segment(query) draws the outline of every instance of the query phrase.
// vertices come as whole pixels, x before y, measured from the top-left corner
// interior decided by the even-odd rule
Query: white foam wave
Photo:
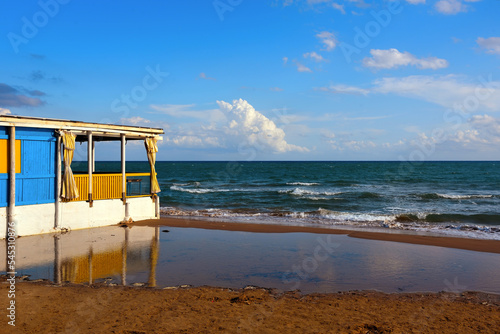
[[[298,196],[303,196],[308,195],[319,196],[323,195],[324,196],[332,196],[336,195],[341,194],[341,192],[337,192],[319,191],[314,191],[301,188],[293,188],[295,189],[279,190],[279,193],[286,193]]]
[[[395,220],[397,216],[391,215],[381,215],[365,213],[356,213],[338,212],[320,208],[318,211],[320,216],[325,218],[330,219],[337,221],[350,222],[391,222]]]
[[[402,230],[421,232],[427,232],[460,237],[500,240],[500,226],[460,225],[462,224],[435,224],[423,222],[400,222],[396,220],[397,216],[372,213],[356,213],[340,212],[319,208],[318,210],[309,212],[287,212],[275,213],[253,212],[236,212],[231,210],[210,208],[210,209],[189,210],[172,207],[161,207],[161,215],[178,216],[205,217],[212,219],[216,219],[247,222],[263,223],[268,222],[280,224],[299,224],[302,226],[309,223],[332,226],[355,228],[366,228]]]
[[[448,194],[439,194],[438,192],[437,196],[448,199],[464,199],[483,198],[491,198],[494,196],[492,195],[466,195]]]
[[[228,192],[231,190],[225,189],[216,189],[196,188],[183,188],[179,186],[174,185],[169,188],[172,190],[184,192],[199,194],[211,193],[218,192]]]
[[[306,186],[310,186],[319,185],[319,183],[315,183],[299,182],[294,182],[290,183],[287,183],[287,185],[293,185]]]

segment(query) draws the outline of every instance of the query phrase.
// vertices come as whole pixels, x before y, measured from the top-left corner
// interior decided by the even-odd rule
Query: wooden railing
[[[122,173],[115,173],[111,174],[107,173],[105,174],[92,174],[92,185],[93,191],[92,198],[93,200],[116,199],[122,199]],[[88,201],[88,174],[75,174],[74,176],[79,194],[78,198],[70,200],[63,200],[68,202],[73,201]],[[150,188],[149,181],[150,173],[126,173],[127,183],[127,188],[129,188],[129,184],[135,181],[140,180],[147,179],[147,185],[145,184],[146,189]],[[129,189],[127,189],[127,197],[139,197],[150,196],[149,192],[139,194],[135,193],[129,195]]]

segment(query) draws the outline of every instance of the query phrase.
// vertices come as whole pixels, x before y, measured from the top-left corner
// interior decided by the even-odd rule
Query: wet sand
[[[396,242],[453,248],[467,250],[494,253],[500,253],[500,241],[494,240],[471,239],[450,237],[425,236],[412,234],[386,233],[337,229],[314,227],[279,225],[243,223],[221,222],[179,218],[162,217],[161,219],[153,220],[146,220],[133,223],[132,226],[165,226],[187,228],[195,228],[246,232],[263,233],[305,233],[328,234],[338,234],[347,235],[350,237],[375,240]]]
[[[169,289],[162,289],[77,285],[56,286],[45,282],[38,283],[18,282],[16,286],[16,328],[9,326],[5,317],[1,332],[24,333],[213,333],[217,332],[234,333],[498,333],[500,329],[500,296],[469,292],[461,293],[387,294],[370,291],[303,295],[292,292],[281,294],[261,288],[234,290],[210,287]],[[8,284],[0,284],[0,304],[4,306],[8,303],[7,296]]]

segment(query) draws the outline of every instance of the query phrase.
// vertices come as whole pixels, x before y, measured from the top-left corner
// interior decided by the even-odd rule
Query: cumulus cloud
[[[28,90],[21,87],[19,88],[15,88],[9,85],[0,82],[0,106],[5,107],[35,107],[43,105],[44,101],[37,97],[31,97],[27,95],[36,96],[42,96],[46,94],[37,90]]]
[[[1,108],[0,109],[0,116],[9,115],[11,114],[11,111],[9,109]]]
[[[445,68],[448,66],[448,62],[444,59],[440,59],[435,57],[421,58],[420,59],[408,52],[401,52],[394,48],[386,50],[374,49],[370,50],[371,57],[367,57],[363,59],[363,66],[378,69],[390,69],[402,66],[408,66],[410,65],[415,66],[420,69],[435,69]]]
[[[254,147],[272,151],[278,153],[282,153],[291,151],[304,152],[310,151],[306,148],[287,143],[285,139],[285,133],[283,129],[277,127],[275,123],[259,112],[245,100],[240,99],[232,101],[232,104],[224,101],[217,101],[222,112],[226,115],[227,121],[224,130],[225,134],[230,137],[232,142],[234,141],[247,144]]]
[[[487,53],[492,54],[496,54],[500,55],[500,37],[495,37],[485,38],[479,37],[476,42],[481,48],[485,49]]]
[[[475,115],[471,117],[468,122],[481,136],[480,141],[493,144],[500,144],[500,118],[495,118],[489,115],[485,114],[486,115]]]
[[[322,57],[322,56],[317,53],[313,51],[314,52],[309,52],[304,54],[303,56],[304,58],[308,58],[312,59],[317,62],[327,61]]]
[[[326,31],[322,31],[315,36],[320,39],[320,40],[324,46],[326,51],[330,51],[334,50],[337,45],[338,42],[334,34],[334,33]]]
[[[299,152],[309,152],[307,148],[287,143],[285,139],[285,131],[277,126],[274,122],[252,107],[247,101],[240,99],[230,103],[223,101],[217,101],[219,108],[216,112],[221,115],[213,121],[203,115],[214,111],[193,111],[194,105],[171,105],[155,106],[155,109],[167,115],[179,117],[179,114],[189,115],[199,121],[192,123],[184,123],[180,125],[172,126],[164,136],[164,144],[186,148],[216,148],[231,151],[238,151],[241,146],[250,147],[262,152],[283,153],[292,151]],[[128,121],[142,121],[142,119],[133,118]]]
[[[484,114],[486,115],[474,115],[461,125],[448,127],[444,127],[440,129],[435,129],[432,134],[418,133],[417,137],[411,140],[405,140],[405,143],[411,147],[420,149],[425,148],[425,151],[429,151],[433,154],[435,149],[441,152],[459,152],[463,154],[464,150],[469,150],[469,152],[498,152],[498,146],[500,143],[500,119]],[[440,135],[435,134],[440,132]]]

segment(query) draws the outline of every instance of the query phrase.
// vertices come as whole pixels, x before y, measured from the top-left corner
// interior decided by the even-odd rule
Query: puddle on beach
[[[16,260],[18,276],[29,275],[31,280],[42,278],[57,282],[87,283],[105,281],[109,283],[130,285],[138,283],[160,288],[187,284],[197,286],[205,285],[222,287],[241,288],[250,285],[287,290],[299,289],[304,293],[375,289],[386,292],[445,291],[465,291],[469,290],[500,293],[500,254],[486,253],[447,248],[351,238],[345,235],[324,235],[305,233],[256,233],[182,228],[137,226],[130,228],[113,226],[75,231],[60,235],[51,234],[18,238],[16,242]],[[6,266],[5,239],[0,247],[0,267],[4,271]]]

